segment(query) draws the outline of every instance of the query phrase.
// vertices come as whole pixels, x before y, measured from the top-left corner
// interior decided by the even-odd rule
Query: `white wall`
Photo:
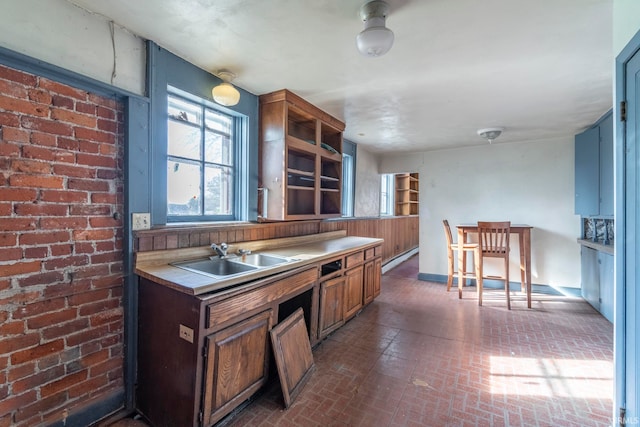
[[[21,53],[138,94],[144,94],[145,64],[145,49],[144,40],[115,25],[114,37],[116,50],[116,75],[112,82],[112,75],[114,56],[108,21],[102,17],[88,12],[64,0],[2,0],[0,16],[0,46]]]
[[[358,146],[357,151],[354,208],[354,216],[358,217],[379,216],[380,212],[380,186],[379,159],[377,155],[368,151],[360,146]]]
[[[576,239],[580,232],[579,216],[574,215],[574,140],[572,135],[567,138],[516,144],[485,144],[478,147],[408,154],[381,158],[381,173],[411,171],[420,172],[420,273],[446,275],[447,263],[442,220],[447,218],[452,226],[458,223],[474,223],[479,220],[509,220],[513,223],[525,223],[533,226],[532,235],[532,283],[556,286],[580,287],[580,253]],[[519,281],[519,261],[516,239],[511,256],[511,281]]]
[[[618,55],[630,40],[640,29],[640,1],[636,0],[614,0],[613,5],[613,48],[614,56]]]

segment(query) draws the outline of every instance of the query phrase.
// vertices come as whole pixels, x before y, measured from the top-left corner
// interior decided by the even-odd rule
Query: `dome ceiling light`
[[[375,57],[382,56],[390,50],[394,41],[394,33],[385,26],[386,17],[388,16],[389,6],[387,2],[380,0],[374,0],[363,5],[360,10],[360,16],[364,23],[365,27],[363,31],[359,33],[356,40],[358,49],[361,54],[370,57]]]
[[[491,144],[494,140],[500,136],[504,129],[499,127],[494,127],[496,128],[490,128],[478,129],[477,134],[483,138],[484,138]]]

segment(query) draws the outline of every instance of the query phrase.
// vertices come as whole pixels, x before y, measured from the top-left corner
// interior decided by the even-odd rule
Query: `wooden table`
[[[531,239],[530,237],[532,226],[524,224],[511,224],[510,228],[511,234],[517,234],[519,239],[520,272],[522,289],[526,289],[527,297],[527,306],[531,309]],[[461,224],[457,225],[458,235],[458,242],[467,242],[467,234],[472,233],[478,233],[477,224]],[[458,251],[458,284],[460,288],[464,282],[463,273],[464,269],[460,266],[466,266],[466,251]]]

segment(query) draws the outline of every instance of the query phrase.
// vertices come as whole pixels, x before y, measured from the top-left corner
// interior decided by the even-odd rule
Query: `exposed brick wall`
[[[88,404],[123,389],[123,231],[121,219],[123,210],[123,143],[122,106],[117,102],[34,75],[0,66],[0,426],[34,426],[59,421]]]

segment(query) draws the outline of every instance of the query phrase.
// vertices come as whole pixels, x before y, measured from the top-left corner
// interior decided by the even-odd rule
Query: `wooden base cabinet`
[[[328,334],[337,329],[345,323],[344,308],[344,296],[346,279],[342,276],[325,281],[320,283],[320,296],[319,325],[318,338],[321,339],[327,336]]]
[[[345,276],[346,280],[345,289],[345,303],[344,307],[345,315],[345,320],[347,320],[354,316],[363,306],[363,296],[364,274],[364,269],[362,265],[353,269],[346,271]]]
[[[205,385],[203,407],[204,425],[212,425],[258,390],[268,380],[269,352],[268,338],[271,327],[272,310],[268,310],[246,320],[222,330],[207,337],[205,341],[206,368],[205,373]]]
[[[380,257],[379,257],[373,261],[367,262],[364,266],[364,290],[363,301],[364,305],[368,304],[373,301],[376,297],[380,295],[381,289],[381,283],[382,261]]]

